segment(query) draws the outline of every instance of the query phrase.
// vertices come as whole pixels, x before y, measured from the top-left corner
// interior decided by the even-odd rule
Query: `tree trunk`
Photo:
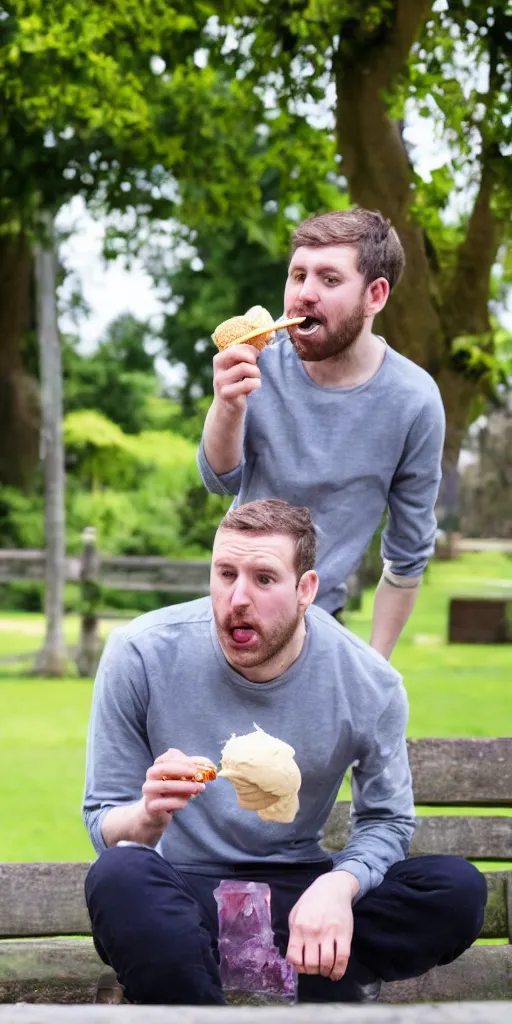
[[[56,259],[54,245],[53,220],[50,214],[44,214],[45,241],[37,245],[35,253],[42,410],[41,455],[44,470],[45,512],[46,585],[45,594],[46,633],[44,645],[36,660],[35,672],[42,675],[61,676],[66,672],[66,654],[63,632],[63,604],[65,577],[65,499],[64,454],[62,434],[62,376],[60,342],[57,319],[56,294]]]
[[[392,87],[394,77],[403,69],[428,7],[427,0],[395,0],[394,19],[378,44],[344,52],[342,37],[335,65],[337,93],[336,126],[338,147],[342,160],[341,169],[347,180],[351,200],[364,207],[378,210],[391,220],[401,239],[406,255],[406,267],[402,280],[379,317],[376,327],[394,348],[427,370],[439,384],[447,416],[447,433],[444,457],[447,465],[456,466],[474,399],[485,393],[486,367],[470,372],[464,362],[454,360],[453,343],[458,336],[489,333],[488,302],[490,274],[499,243],[498,225],[492,213],[493,190],[495,183],[491,160],[482,157],[480,188],[464,239],[455,255],[455,268],[450,279],[440,274],[433,249],[422,228],[411,220],[409,213],[413,182],[412,171],[398,123],[388,115],[385,95]]]
[[[27,485],[38,458],[39,422],[39,407],[37,383],[24,375],[20,350],[21,340],[30,322],[32,255],[28,244],[23,236],[0,235],[0,484],[22,487]]]

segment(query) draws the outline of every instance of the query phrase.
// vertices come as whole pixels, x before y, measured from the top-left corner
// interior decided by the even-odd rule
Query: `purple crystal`
[[[223,880],[213,894],[218,904],[220,969],[222,983],[225,989],[276,996],[288,1001],[296,999],[297,977],[294,967],[282,958],[274,943],[270,913],[270,889],[266,883],[231,880]]]

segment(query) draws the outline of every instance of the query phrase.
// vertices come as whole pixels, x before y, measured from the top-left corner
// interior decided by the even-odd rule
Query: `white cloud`
[[[57,229],[65,231],[73,230],[71,236],[60,246],[60,256],[67,269],[71,272],[61,289],[61,297],[65,299],[73,290],[73,275],[79,278],[83,295],[91,311],[90,317],[79,320],[78,329],[82,350],[93,351],[109,324],[120,314],[129,312],[141,319],[156,318],[157,323],[162,313],[163,307],[151,278],[145,270],[140,260],[134,258],[129,269],[125,266],[122,257],[106,262],[101,254],[106,226],[90,216],[81,198],[77,197],[59,211],[56,223]],[[77,329],[68,316],[61,316],[60,327],[65,332],[76,333]]]

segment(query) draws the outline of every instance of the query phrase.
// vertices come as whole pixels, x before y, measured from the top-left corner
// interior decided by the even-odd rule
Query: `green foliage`
[[[168,424],[170,429],[180,434],[192,442],[197,446],[201,438],[205,419],[212,400],[210,395],[198,399],[194,402],[192,407],[184,406],[176,401],[169,404],[170,419]]]
[[[0,486],[0,547],[7,548],[41,548],[44,544],[44,532],[43,528],[44,506],[42,496],[38,494],[27,494],[13,487]]]
[[[120,210],[137,207],[163,218],[173,212],[178,196],[177,188],[169,188],[169,171],[184,184],[184,193],[190,196],[189,208],[201,220],[236,209],[243,210],[257,195],[257,169],[252,173],[248,153],[255,108],[261,108],[261,101],[242,92],[236,82],[227,84],[210,66],[199,68],[193,56],[202,43],[204,29],[217,7],[214,3],[177,0],[171,5],[163,0],[57,0],[50,4],[40,0],[15,0],[4,5],[0,28],[0,87],[3,99],[0,121],[0,222],[14,232],[31,226],[38,206],[56,208],[69,197],[82,192],[87,198],[100,197],[110,208]],[[241,176],[246,184],[242,195],[239,185]]]
[[[499,325],[495,317],[490,317],[491,329],[483,334],[460,336],[452,341],[452,361],[468,379],[475,378],[486,383],[487,394],[483,394],[474,401],[470,415],[470,423],[474,422],[479,416],[484,414],[492,407],[501,404],[505,392],[510,390],[512,382],[512,334]]]
[[[80,550],[82,529],[93,524],[97,528],[99,548],[111,554],[155,554],[173,557],[204,557],[208,555],[218,521],[227,507],[227,501],[208,495],[200,482],[196,462],[196,443],[179,433],[168,431],[145,431],[138,435],[127,435],[96,411],[82,411],[67,415],[64,426],[67,456],[72,468],[73,480],[68,487],[68,545],[71,550]]]
[[[146,429],[164,429],[170,425],[169,401],[160,394],[162,387],[154,370],[155,344],[153,332],[146,322],[138,320],[130,314],[123,314],[110,324],[95,351],[86,355],[80,351],[77,339],[68,336],[63,339],[63,372],[64,406],[66,413],[87,409],[98,411],[128,434],[136,434]]]
[[[146,489],[125,491],[116,491],[106,487],[100,491],[90,492],[81,490],[77,492],[70,508],[69,525],[70,548],[80,549],[82,529],[93,524],[97,530],[99,549],[109,554],[138,554],[145,555],[154,554],[171,557],[181,553],[180,523],[176,508],[166,495]]]
[[[211,552],[216,530],[222,518],[229,508],[232,502],[232,496],[223,496],[207,493],[202,483],[185,493],[178,506],[181,534],[188,549]]]
[[[136,480],[138,466],[137,459],[132,447],[130,438],[117,426],[100,413],[93,410],[83,411],[68,414],[64,421],[63,432],[67,460],[75,476],[85,485],[94,488],[102,484],[117,484],[121,486]]]

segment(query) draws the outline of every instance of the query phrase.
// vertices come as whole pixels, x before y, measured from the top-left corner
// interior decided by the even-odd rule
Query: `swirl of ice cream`
[[[283,741],[270,735],[255,725],[255,732],[240,736],[233,735],[226,743],[222,752],[219,776],[228,779],[234,787],[240,807],[256,811],[263,820],[288,823],[293,821],[299,809],[298,793],[301,785],[301,772],[294,758],[295,749]]]

